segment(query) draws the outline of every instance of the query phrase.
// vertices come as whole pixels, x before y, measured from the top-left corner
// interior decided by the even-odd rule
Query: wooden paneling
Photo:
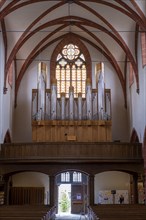
[[[85,162],[88,161],[95,162],[108,161],[115,160],[121,162],[125,161],[134,162],[142,162],[142,148],[141,144],[137,143],[131,143],[109,142],[93,142],[95,143],[87,142],[82,142],[66,141],[68,142],[37,143],[17,143],[3,144],[1,145],[0,160],[9,159],[36,159],[47,159],[48,162],[58,161],[63,161],[68,160]]]
[[[75,184],[71,186],[71,213],[78,214],[82,214],[86,212],[87,202],[87,185],[81,184],[83,185],[77,184]]]
[[[99,217],[93,219],[109,220],[107,219],[114,220],[124,220],[122,219],[129,220],[145,220],[146,218],[146,207],[145,205],[135,204],[134,205],[132,204],[113,205],[107,204],[109,205],[102,205],[104,204],[100,205],[92,206],[92,209],[94,213]]]
[[[44,202],[44,187],[11,187],[10,190],[10,204],[13,205],[18,205],[35,204],[42,204],[43,206]]]
[[[56,211],[56,209],[57,208],[44,205],[8,205],[2,205],[4,206],[0,206],[0,220],[35,220],[40,220],[45,219],[49,220],[54,219]]]
[[[76,137],[74,141],[80,142],[84,142],[111,141],[111,121],[92,121],[88,120],[84,121],[61,121],[53,120],[51,121],[33,121],[32,124],[32,140],[35,142],[56,142],[60,141],[65,142],[69,140],[68,136],[72,136]]]
[[[84,209],[83,204],[84,206],[83,199],[84,199],[83,196],[84,196],[83,193],[83,185],[72,185],[71,196],[72,200],[71,201],[71,213],[75,214],[79,214],[83,213]]]

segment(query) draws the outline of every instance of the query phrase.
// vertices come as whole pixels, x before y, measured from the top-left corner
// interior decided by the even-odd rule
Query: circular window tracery
[[[68,99],[69,95],[69,87],[72,86],[74,87],[74,96],[75,98],[78,97],[78,94],[81,93],[83,98],[85,97],[86,77],[87,78],[85,57],[78,47],[79,46],[77,46],[73,44],[67,44],[69,45],[65,45],[62,50],[58,55],[56,61],[56,69],[57,89],[57,97],[60,98],[61,94],[61,93],[65,93],[65,95]]]

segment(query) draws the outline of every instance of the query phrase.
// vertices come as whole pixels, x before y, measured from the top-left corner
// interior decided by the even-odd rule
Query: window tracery
[[[77,46],[73,44],[67,44],[69,45],[65,45],[62,50],[58,55],[56,61],[56,69],[57,89],[57,97],[60,98],[61,94],[61,93],[65,93],[66,98],[70,97],[69,96],[69,87],[72,86],[74,87],[74,97],[76,98],[78,97],[78,93],[81,93],[83,98],[85,98],[85,91],[87,74],[86,71],[86,63],[85,58],[83,54]]]

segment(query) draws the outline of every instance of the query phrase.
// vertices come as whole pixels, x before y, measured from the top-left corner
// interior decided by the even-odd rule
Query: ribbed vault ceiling
[[[134,71],[137,89],[139,89],[137,62],[137,50],[136,50],[139,31],[146,31],[146,19],[145,15],[146,11],[146,0],[67,0],[48,0],[44,1],[34,0],[0,0],[1,13],[0,11],[1,28],[4,40],[6,65],[5,68],[5,85],[11,63],[15,60],[15,66],[17,71],[16,88],[16,93],[18,92],[19,86],[28,67],[35,58],[36,60],[40,53],[47,48],[49,50],[52,44],[58,42],[63,39],[69,34],[79,38],[93,47],[101,54],[101,61],[108,60],[114,68],[116,73],[119,78],[123,91],[124,97],[126,94],[126,79],[125,72],[126,62],[131,62]]]

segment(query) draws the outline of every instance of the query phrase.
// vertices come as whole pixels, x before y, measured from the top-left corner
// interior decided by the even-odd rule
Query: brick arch
[[[66,44],[72,43],[78,46],[84,55],[85,56],[87,72],[87,78],[88,78],[92,79],[91,75],[92,71],[91,58],[88,50],[84,44],[77,36],[73,36],[71,34],[67,35],[61,42],[60,41],[54,50],[52,56],[51,55],[50,68],[50,76],[51,82],[55,77],[56,61],[57,56]]]

